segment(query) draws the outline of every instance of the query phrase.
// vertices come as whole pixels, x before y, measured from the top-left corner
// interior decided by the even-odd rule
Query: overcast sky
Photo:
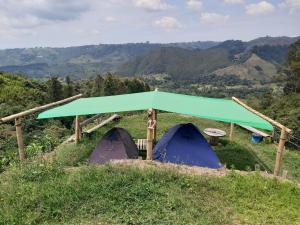
[[[235,39],[248,40],[267,35],[274,36],[300,36],[300,0],[270,0],[266,1],[252,0],[122,0],[0,0],[0,48],[9,48],[42,46],[57,47],[105,43],[152,42],[168,42],[201,41],[209,40],[218,41],[229,39]]]

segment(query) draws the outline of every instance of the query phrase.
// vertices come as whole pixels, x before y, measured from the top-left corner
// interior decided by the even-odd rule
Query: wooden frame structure
[[[22,112],[5,117],[1,118],[0,121],[2,123],[9,122],[15,120],[16,132],[18,146],[19,156],[20,161],[22,162],[25,160],[24,143],[23,135],[22,130],[22,126],[21,122],[23,117],[27,116],[46,109],[59,105],[64,103],[69,102],[82,97],[82,94],[81,94],[68,98],[55,102],[33,108]]]
[[[15,120],[16,132],[17,139],[19,152],[19,157],[21,162],[25,160],[24,143],[21,125],[21,121],[22,117],[50,108],[54,106],[68,102],[82,97],[82,94],[81,94],[68,98],[55,102],[34,108],[12,115],[6,117],[0,118],[0,123],[8,122],[14,120]],[[276,121],[270,118],[255,110],[237,98],[233,97],[231,99],[249,111],[253,113],[272,124],[272,125],[281,129],[281,133],[277,151],[275,164],[274,173],[277,177],[280,173],[282,165],[282,158],[285,145],[288,135],[293,131]],[[147,133],[147,160],[152,160],[153,142],[157,141],[156,140],[157,114],[156,109],[151,108],[148,110]],[[78,114],[75,119],[75,140],[77,144],[81,137],[82,131],[82,127],[95,120],[99,118],[101,114],[99,114],[84,121],[80,123],[80,118]],[[115,115],[90,130],[91,132],[100,127],[104,124],[114,119]],[[234,131],[234,123],[231,123],[230,128],[230,132],[229,139],[232,140]]]
[[[282,159],[286,141],[288,136],[288,134],[292,133],[292,130],[286,127],[280,123],[268,117],[252,108],[237,98],[232,96],[232,100],[236,102],[251,112],[257,115],[272,124],[272,125],[281,129],[281,133],[277,151],[274,169],[274,175],[279,176],[280,174],[281,169],[282,165]],[[148,110],[147,135],[147,160],[152,160],[153,144],[153,143],[156,139],[157,116],[157,112],[156,110],[152,108]],[[232,142],[233,139],[234,129],[234,123],[230,123],[230,129],[229,138]]]
[[[252,108],[237,98],[236,97],[232,97],[232,100],[236,102],[248,110],[255,114],[264,119],[270,123],[274,126],[279,128],[281,131],[280,138],[277,150],[275,163],[274,170],[274,175],[279,176],[280,174],[281,169],[282,165],[282,159],[286,141],[288,137],[288,134],[292,133],[292,130],[286,127],[280,123],[268,117]]]

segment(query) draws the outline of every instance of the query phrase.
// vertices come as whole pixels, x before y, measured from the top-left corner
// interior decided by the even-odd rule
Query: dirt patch
[[[231,170],[224,167],[219,169],[212,169],[203,167],[193,166],[181,165],[169,163],[161,163],[156,161],[138,160],[114,160],[109,163],[123,167],[135,167],[141,169],[153,168],[159,170],[168,170],[177,172],[181,174],[188,175],[211,176],[217,176],[222,177],[234,172],[240,175],[249,175],[259,173],[260,175],[269,179],[276,179],[282,182],[296,183],[292,181],[281,177],[277,177],[265,171],[249,171],[251,172],[236,170]],[[66,168],[66,171],[77,171],[83,168],[88,168],[88,166],[83,166],[79,167],[70,167]],[[300,183],[296,184],[300,187]],[[102,164],[97,167],[103,166]]]

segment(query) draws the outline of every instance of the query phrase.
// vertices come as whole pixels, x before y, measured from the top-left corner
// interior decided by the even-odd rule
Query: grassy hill
[[[278,70],[275,65],[262,59],[253,53],[250,58],[248,58],[245,62],[232,65],[225,68],[219,69],[213,72],[215,74],[221,76],[235,75],[242,79],[259,82],[257,81],[266,81],[270,82],[274,77],[279,76],[278,71]]]
[[[0,224],[204,224],[226,224],[230,225],[245,224],[287,225],[300,223],[300,190],[299,185],[286,181],[285,182],[263,176],[258,173],[243,173],[197,169],[192,169],[180,166],[172,166],[141,162],[117,164],[110,164],[102,166],[90,167],[85,166],[87,158],[96,145],[102,135],[113,126],[123,127],[127,129],[134,138],[146,138],[146,113],[130,115],[124,113],[120,121],[100,129],[91,137],[85,137],[78,145],[72,144],[59,146],[54,153],[54,161],[50,162],[50,155],[42,158],[38,157],[21,167],[14,165],[0,175]],[[222,163],[226,163],[227,167],[247,171],[253,170],[255,164],[259,164],[262,170],[272,171],[276,153],[274,144],[266,142],[257,145],[250,142],[250,134],[236,127],[234,135],[234,142],[228,142],[226,137],[215,149]],[[229,131],[229,124],[168,113],[159,113],[158,118],[158,137],[160,138],[167,129],[177,123],[193,122],[202,130],[207,127],[214,127]],[[286,149],[284,155],[284,163],[283,168],[289,170],[289,178],[296,181],[300,181],[300,153]]]
[[[179,168],[167,168],[156,166],[147,166],[139,167],[131,166],[109,165],[64,171],[60,167],[42,164],[27,166],[20,170],[16,169],[1,175],[0,192],[1,199],[0,212],[0,224],[119,224],[201,224],[205,225],[232,224],[271,224],[299,224],[300,220],[300,188],[294,184],[281,182],[263,177],[257,174],[244,176],[233,173],[220,177],[205,175],[181,174]]]

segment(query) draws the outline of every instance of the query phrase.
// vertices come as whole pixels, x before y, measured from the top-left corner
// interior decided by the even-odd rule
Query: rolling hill
[[[61,76],[70,75],[76,78],[81,78],[94,75],[100,73],[107,72],[131,59],[155,49],[173,46],[186,49],[207,49],[220,43],[209,41],[207,42],[193,42],[181,43],[159,44],[142,43],[120,44],[104,44],[73,47],[61,48],[40,48],[18,49],[14,49],[0,50],[0,71],[24,73],[36,78],[42,78],[51,75],[57,75]]]
[[[58,48],[48,48],[10,49],[0,50],[0,71],[15,72],[22,73],[35,78],[42,78],[54,75],[60,76],[64,76],[68,75],[76,79],[86,78],[101,73],[115,71],[127,75],[137,75],[161,72],[169,73],[176,79],[193,79],[221,68],[226,67],[235,63],[234,59],[237,55],[240,61],[245,61],[254,53],[261,58],[274,64],[284,64],[289,44],[293,43],[298,38],[282,37],[263,37],[247,42],[232,40],[225,41],[221,43],[210,41],[202,42],[170,43],[166,44],[152,43],[108,44],[91,45],[74,47]]]
[[[264,81],[268,82],[269,81],[275,76],[279,75],[277,69],[275,65],[262,59],[253,53],[245,62],[238,64],[231,65],[225,68],[219,69],[213,72],[215,74],[221,76],[231,75],[235,75],[239,77],[241,79],[255,81]]]
[[[222,68],[230,65],[231,63],[228,51],[224,49],[213,48],[205,50],[190,50],[178,48],[161,48],[152,51],[146,55],[138,57],[135,59],[126,63],[117,69],[116,73],[126,76],[135,75],[144,75],[151,74],[166,73],[170,75],[174,79],[186,79],[184,80],[195,79],[203,74],[207,74],[219,68]]]

